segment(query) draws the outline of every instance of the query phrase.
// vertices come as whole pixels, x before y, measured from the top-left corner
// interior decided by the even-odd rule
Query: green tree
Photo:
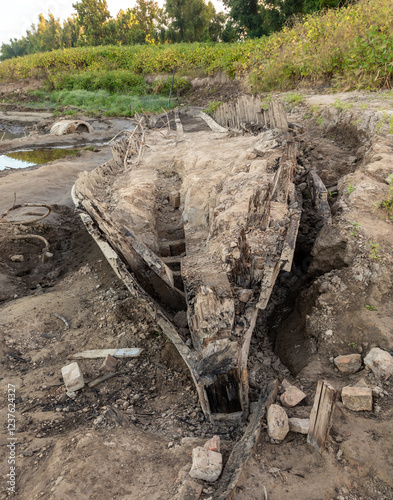
[[[186,42],[203,41],[209,39],[209,26],[211,21],[216,15],[215,9],[212,3],[206,4],[204,0],[167,0],[166,5],[166,9],[169,19],[169,25],[167,35],[170,40],[176,42]]]
[[[48,19],[45,19],[43,13],[39,14],[39,22],[37,28],[37,36],[38,46],[36,47],[37,51],[49,51],[57,49],[62,46],[61,34],[62,36],[62,26],[59,19],[56,19],[50,11],[48,13]]]
[[[106,0],[81,0],[73,5],[73,6],[77,12],[77,23],[81,30],[78,42],[79,45],[92,45],[94,46],[102,44],[107,35],[107,22],[110,18],[110,14],[108,8]]]

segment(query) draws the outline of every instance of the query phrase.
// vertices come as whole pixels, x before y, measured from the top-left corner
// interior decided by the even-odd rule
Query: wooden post
[[[318,381],[316,393],[313,406],[310,417],[310,425],[307,440],[307,442],[316,448],[321,453],[325,446],[327,436],[330,429],[333,414],[334,406],[337,396],[337,392],[334,387],[325,381]]]

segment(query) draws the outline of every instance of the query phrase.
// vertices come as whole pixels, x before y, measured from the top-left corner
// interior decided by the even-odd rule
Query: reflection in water
[[[5,155],[0,155],[0,170],[3,170],[7,168],[23,168],[35,165],[41,165],[66,156],[76,155],[79,150],[69,149],[62,149],[41,149],[26,151],[22,151],[12,152]]]

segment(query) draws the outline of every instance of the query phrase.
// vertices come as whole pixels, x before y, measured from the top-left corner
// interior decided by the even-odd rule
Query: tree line
[[[80,0],[73,4],[75,11],[69,18],[62,22],[49,11],[47,17],[40,13],[37,25],[33,24],[26,34],[18,39],[14,38],[1,46],[1,60],[34,53],[81,46],[149,44],[187,42],[232,42],[248,38],[260,37],[281,29],[285,23],[309,13],[328,8],[337,8],[357,0],[263,0],[223,0],[227,13],[217,12],[212,2],[203,0],[166,0],[163,9],[153,0],[137,0],[135,7],[120,10],[115,18],[110,15],[106,0]]]

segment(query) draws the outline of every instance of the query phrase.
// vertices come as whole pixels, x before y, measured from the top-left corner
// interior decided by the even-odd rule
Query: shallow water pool
[[[0,170],[4,170],[8,168],[15,169],[29,167],[35,165],[42,165],[54,160],[62,158],[66,156],[75,156],[79,150],[71,149],[60,148],[56,149],[44,149],[28,150],[12,152],[0,156]]]

